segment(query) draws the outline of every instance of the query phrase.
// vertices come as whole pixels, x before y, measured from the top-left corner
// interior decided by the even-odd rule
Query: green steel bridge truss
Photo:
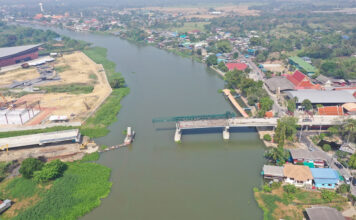
[[[217,114],[199,115],[194,115],[182,116],[168,117],[164,117],[156,118],[152,119],[152,123],[157,123],[172,122],[187,121],[202,120],[221,119],[227,119],[231,118],[236,117],[236,114],[228,111],[226,113],[222,114]]]

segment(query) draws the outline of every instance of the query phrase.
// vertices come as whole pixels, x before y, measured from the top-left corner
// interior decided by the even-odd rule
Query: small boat
[[[133,131],[131,127],[129,127],[127,128],[127,132],[124,142],[124,144],[128,145],[132,143],[134,139],[135,135],[135,131]]]

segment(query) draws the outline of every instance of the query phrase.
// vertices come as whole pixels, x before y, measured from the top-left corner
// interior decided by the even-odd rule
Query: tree
[[[348,133],[347,143],[349,143],[351,134],[353,134],[356,130],[356,120],[354,119],[348,119],[346,123],[343,127],[344,127],[345,132],[349,132]]]
[[[33,179],[38,183],[41,183],[46,182],[50,180],[53,180],[61,176],[66,169],[67,167],[67,165],[58,159],[53,161],[52,161],[44,165],[42,169],[38,171],[35,171],[33,175]]]
[[[262,39],[258,37],[254,37],[250,38],[250,44],[253,46],[261,45],[262,43]]]
[[[278,147],[270,150],[265,153],[265,157],[275,162],[279,165],[283,165],[289,158],[289,152],[282,147]]]
[[[225,64],[224,62],[219,62],[218,67],[218,69],[224,72],[227,72],[228,70],[228,69]]]
[[[23,177],[28,179],[33,177],[34,172],[40,170],[43,166],[43,162],[37,159],[33,158],[28,158],[23,161],[19,170]]]
[[[232,48],[232,46],[230,42],[231,41],[225,40],[221,40],[217,42],[217,49],[219,53],[227,53],[231,52]]]
[[[236,52],[233,54],[233,58],[236,59],[239,57],[239,56],[238,52]]]
[[[208,66],[217,65],[217,59],[216,55],[211,55],[207,58],[206,63]]]
[[[326,152],[330,151],[331,150],[331,146],[328,144],[324,144],[322,147],[322,149]]]
[[[289,117],[287,116],[280,119],[278,119],[274,139],[276,142],[282,145],[283,145],[285,139],[292,141],[296,134],[297,130],[297,119],[293,117]]]
[[[350,158],[348,162],[348,166],[353,169],[356,169],[356,154],[353,154]]]
[[[304,106],[304,107],[306,111],[310,111],[313,107],[313,106],[310,100],[309,99],[305,99],[304,101],[303,99],[302,106]]]
[[[288,185],[284,185],[283,187],[283,191],[289,194],[293,194],[297,192],[297,190],[296,186],[289,184]]]
[[[272,139],[271,135],[269,134],[265,134],[263,137],[264,140],[267,141],[271,141]]]
[[[339,130],[337,126],[333,126],[331,127],[330,127],[327,129],[330,135],[331,136],[335,135],[339,133]]]
[[[292,112],[293,114],[296,109],[296,103],[294,99],[289,99],[287,103],[287,107],[288,111]]]
[[[271,110],[274,103],[273,100],[272,100],[267,96],[260,99],[260,108],[259,115],[260,117],[264,117],[265,113],[270,110]]]
[[[116,88],[121,88],[125,86],[125,81],[123,77],[118,77],[120,78],[115,78],[110,81],[110,84],[111,88],[115,89]]]
[[[350,191],[350,185],[347,184],[343,184],[338,187],[337,192],[342,194],[346,193]]]

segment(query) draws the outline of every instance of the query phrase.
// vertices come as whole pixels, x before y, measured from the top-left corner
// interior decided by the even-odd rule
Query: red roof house
[[[230,70],[228,71],[231,71],[235,69],[242,71],[244,71],[247,67],[248,66],[244,63],[226,63],[226,67]]]
[[[326,106],[318,108],[318,111],[319,115],[344,115],[343,107],[341,106]]]
[[[296,90],[301,89],[316,89],[320,90],[321,88],[322,87],[318,84],[313,84],[308,77],[298,70],[293,73],[295,74],[289,75],[287,77],[287,79],[291,82],[292,82],[295,87]]]

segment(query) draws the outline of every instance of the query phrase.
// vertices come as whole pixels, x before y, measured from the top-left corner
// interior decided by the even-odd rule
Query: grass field
[[[17,219],[21,220],[36,219],[77,219],[101,204],[101,199],[105,197],[109,194],[111,186],[111,182],[109,182],[110,173],[110,169],[101,165],[95,163],[79,162],[73,163],[67,163],[68,167],[63,176],[55,181],[43,185],[39,185],[30,180],[18,177],[6,182],[0,184],[1,197],[10,199],[15,202],[12,207],[1,216],[1,219]]]
[[[210,23],[208,22],[185,22],[183,26],[181,27],[173,27],[169,29],[172,31],[183,32],[183,33],[195,30],[200,30],[198,31],[204,32],[206,31],[205,26],[206,25]]]

